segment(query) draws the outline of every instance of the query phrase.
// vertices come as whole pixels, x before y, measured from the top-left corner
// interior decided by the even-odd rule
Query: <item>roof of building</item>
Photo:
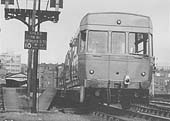
[[[27,80],[27,75],[23,73],[11,73],[7,74],[5,79],[8,80],[9,79],[10,80],[23,81]]]

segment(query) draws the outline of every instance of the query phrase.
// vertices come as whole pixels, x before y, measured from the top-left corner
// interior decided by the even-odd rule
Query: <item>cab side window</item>
[[[80,40],[80,52],[85,52],[86,38],[86,31],[84,30],[82,31],[81,31],[79,35],[80,37],[79,36]]]

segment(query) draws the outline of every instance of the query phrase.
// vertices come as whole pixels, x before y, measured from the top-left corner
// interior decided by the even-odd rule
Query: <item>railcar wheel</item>
[[[131,105],[131,99],[130,101],[129,97],[125,97],[121,99],[120,102],[122,109],[129,109]]]
[[[130,108],[130,104],[128,103],[123,102],[122,104],[121,102],[122,109],[129,109]]]

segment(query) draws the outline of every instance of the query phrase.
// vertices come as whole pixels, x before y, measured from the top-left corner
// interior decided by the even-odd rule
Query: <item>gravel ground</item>
[[[11,112],[6,113],[8,112],[4,113],[0,113],[0,121],[102,121],[102,119],[99,119],[98,117],[90,116],[86,116],[88,115],[84,116],[71,114],[66,114],[59,112],[51,112],[35,113],[27,113]]]

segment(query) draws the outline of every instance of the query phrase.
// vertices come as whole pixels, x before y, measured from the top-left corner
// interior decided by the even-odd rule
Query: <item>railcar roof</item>
[[[139,27],[143,27],[152,28],[152,24],[150,18],[150,17],[138,14],[127,13],[119,12],[102,12],[98,13],[89,13],[85,15],[81,21],[80,26],[87,25],[94,25],[111,26],[126,26],[126,27],[130,26]],[[117,21],[120,20],[121,22],[121,24],[118,24]]]

